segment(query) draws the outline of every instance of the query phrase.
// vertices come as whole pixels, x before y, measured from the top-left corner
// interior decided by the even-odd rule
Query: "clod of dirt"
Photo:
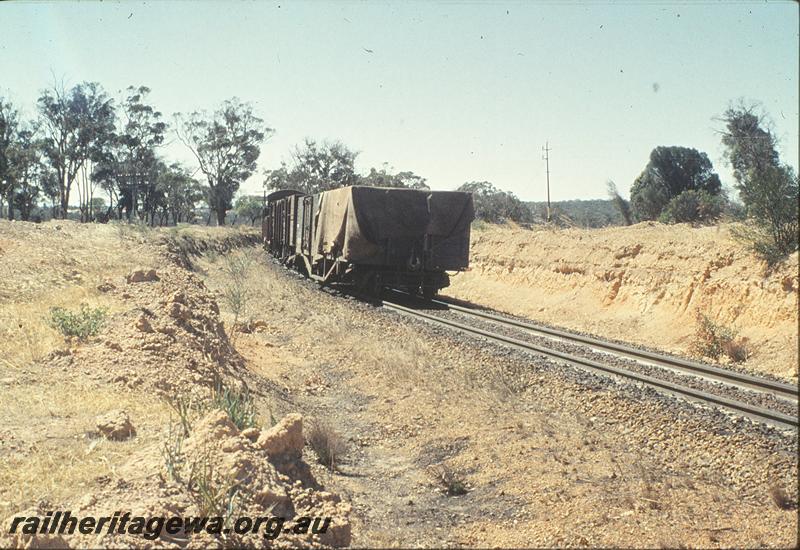
[[[137,268],[130,273],[126,278],[127,283],[132,284],[130,283],[148,282],[160,280],[155,269],[151,269]]]
[[[255,443],[258,439],[260,435],[260,430],[257,428],[247,428],[241,432],[241,435],[245,437],[252,442]]]
[[[136,329],[140,331],[150,333],[154,331],[151,324],[147,317],[142,313],[137,319],[135,323]]]
[[[256,333],[265,331],[268,327],[268,325],[265,321],[261,320],[251,320],[245,323],[240,323],[236,325],[235,330],[242,333]]]
[[[97,428],[100,433],[108,439],[118,441],[128,439],[136,435],[136,430],[131,422],[127,413],[123,410],[113,410],[97,418]]]
[[[271,459],[278,460],[291,460],[301,458],[304,442],[302,432],[302,415],[295,413],[286,416],[279,423],[263,434],[257,439],[257,444]]]
[[[269,510],[271,514],[286,517],[309,515],[333,518],[328,531],[322,535],[296,541],[302,544],[314,543],[332,546],[344,546],[350,544],[351,530],[349,521],[350,505],[341,502],[337,495],[315,489],[316,483],[310,475],[304,482],[297,480],[293,482],[277,466],[279,461],[293,461],[296,469],[308,468],[301,461],[303,442],[301,414],[290,414],[258,439],[258,443],[253,444],[246,434],[249,430],[239,431],[224,411],[217,410],[209,413],[196,424],[190,437],[185,440],[186,467],[207,477],[203,482],[218,488],[235,485],[246,497],[240,505],[241,514],[262,515]],[[262,444],[263,440],[269,442],[266,449]],[[247,545],[249,541],[243,539],[242,544]]]
[[[169,316],[175,319],[182,320],[188,320],[191,316],[191,312],[186,306],[179,302],[174,302],[170,304],[168,312]]]
[[[112,340],[107,340],[106,342],[105,340],[105,345],[110,349],[117,351],[122,351],[122,347],[119,343]]]
[[[52,367],[59,367],[66,368],[73,364],[73,357],[70,349],[55,349],[42,361]]]
[[[97,286],[97,290],[101,292],[106,293],[116,289],[116,285],[111,281],[109,279],[105,279],[101,284]]]

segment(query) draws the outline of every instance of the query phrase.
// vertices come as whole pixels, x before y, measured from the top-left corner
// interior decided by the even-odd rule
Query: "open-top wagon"
[[[474,217],[472,197],[470,193],[357,186],[352,186],[311,194],[288,190],[276,191],[267,196],[262,228],[265,247],[283,262],[291,265],[323,284],[341,284],[352,285],[363,291],[376,292],[385,287],[400,288],[430,296],[450,284],[447,271],[459,271],[468,267],[470,224]]]

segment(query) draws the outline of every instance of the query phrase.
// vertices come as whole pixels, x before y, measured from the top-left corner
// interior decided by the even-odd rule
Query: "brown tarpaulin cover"
[[[384,253],[384,246],[387,239],[420,239],[426,235],[432,235],[436,243],[444,243],[451,239],[461,241],[468,237],[469,223],[475,218],[471,194],[462,192],[415,190],[409,189],[353,186],[327,191],[321,194],[312,249],[315,254],[332,254],[350,262],[380,261]],[[459,250],[459,255],[465,255]]]

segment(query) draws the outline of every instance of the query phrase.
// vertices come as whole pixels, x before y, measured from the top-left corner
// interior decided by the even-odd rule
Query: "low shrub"
[[[787,492],[777,485],[773,485],[769,491],[770,496],[777,507],[783,510],[791,510],[797,508],[797,503],[791,498]]]
[[[214,468],[210,461],[207,459],[193,465],[193,481],[192,485],[194,498],[201,515],[207,517],[212,516],[225,518],[223,525],[228,526],[232,517],[236,516],[235,512],[241,508],[247,496],[235,478],[226,479],[215,473]]]
[[[176,394],[172,396],[164,399],[178,416],[178,422],[183,432],[184,436],[188,436],[196,419],[202,416],[208,412],[210,405],[208,401],[197,399],[192,396],[184,394]]]
[[[698,356],[716,359],[726,356],[736,363],[746,361],[749,355],[745,339],[737,338],[737,334],[734,330],[712,322],[706,315],[698,313],[697,320],[698,325],[692,347],[692,352]]]
[[[345,441],[332,427],[323,422],[316,422],[312,424],[307,436],[307,442],[317,455],[319,462],[330,470],[334,471],[338,468],[339,460],[343,457],[347,450]]]
[[[442,485],[449,496],[457,496],[466,494],[468,491],[467,485],[462,476],[448,466],[443,464],[435,468],[435,474],[438,482]]]
[[[754,223],[746,223],[740,225],[734,226],[731,231],[733,236],[753,252],[756,256],[762,260],[771,268],[784,261],[793,249],[785,243],[779,243],[774,236],[761,225]]]
[[[181,475],[181,470],[186,460],[183,451],[183,442],[188,434],[185,430],[185,427],[179,424],[171,422],[168,427],[168,431],[167,436],[161,447],[161,451],[166,471],[169,479],[178,482],[183,482]]]
[[[50,326],[61,332],[64,336],[71,337],[75,337],[84,340],[90,336],[95,336],[102,327],[106,316],[106,310],[103,308],[91,308],[86,304],[81,304],[79,311],[73,312],[60,307],[54,307],[50,309]]]
[[[471,229],[474,231],[481,231],[486,230],[488,226],[487,222],[482,219],[478,218],[477,218],[472,221],[471,225]]]
[[[743,339],[734,338],[734,339],[724,342],[722,346],[724,354],[736,363],[740,363],[746,361],[750,355],[746,343]]]
[[[225,261],[224,271],[227,276],[227,283],[223,289],[223,299],[230,309],[234,316],[234,330],[240,318],[240,317],[246,313],[252,294],[247,282],[254,259],[252,255],[240,252],[226,256]]]
[[[723,209],[723,200],[720,196],[711,194],[707,191],[690,189],[683,192],[671,199],[659,217],[659,221],[663,223],[701,223],[712,222],[719,218]]]

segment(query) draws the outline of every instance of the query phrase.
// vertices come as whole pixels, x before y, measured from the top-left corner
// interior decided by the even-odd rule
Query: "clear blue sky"
[[[783,159],[798,167],[798,5],[793,2],[420,2],[8,2],[0,3],[0,93],[11,97],[32,117],[38,93],[58,75],[71,84],[86,80],[98,81],[114,96],[130,84],[150,86],[152,101],[164,114],[212,107],[233,95],[251,103],[277,133],[262,147],[259,174],[246,182],[245,191],[260,192],[263,167],[275,167],[302,138],[339,139],[361,153],[357,166],[362,171],[385,162],[399,170],[411,170],[427,178],[434,188],[451,189],[469,180],[488,180],[528,201],[545,199],[545,169],[540,147],[550,141],[552,199],[605,197],[605,181],[612,178],[625,193],[657,144],[691,146],[707,152],[726,185],[733,184],[729,168],[724,165],[715,117],[739,97],[761,101],[774,121]],[[163,153],[191,165],[192,157],[176,142]]]

